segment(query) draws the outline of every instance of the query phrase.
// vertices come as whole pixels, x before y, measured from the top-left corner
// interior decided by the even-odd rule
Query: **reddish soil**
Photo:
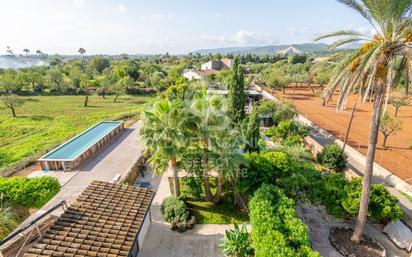
[[[322,102],[319,96],[314,96],[310,88],[304,86],[295,88],[295,95],[293,98],[293,91],[290,85],[284,94],[278,91],[274,92],[275,97],[291,100],[294,98],[293,102],[297,109],[301,114],[336,136],[343,140],[346,132],[350,117],[351,111],[354,101],[358,101],[353,122],[348,141],[348,144],[362,153],[366,154],[370,123],[372,104],[369,102],[363,103],[359,100],[357,95],[351,95],[348,101],[346,110],[338,112],[336,110],[336,101],[338,97],[338,92],[334,95],[332,100],[327,107],[322,106]],[[398,114],[398,118],[402,121],[403,125],[401,130],[394,135],[389,136],[386,149],[382,147],[382,143],[383,135],[379,133],[378,145],[375,157],[376,162],[410,184],[412,183],[412,103],[408,106],[401,107]],[[321,88],[317,86],[312,86],[317,94],[321,93]],[[394,110],[392,106],[388,104],[388,111],[393,114]]]

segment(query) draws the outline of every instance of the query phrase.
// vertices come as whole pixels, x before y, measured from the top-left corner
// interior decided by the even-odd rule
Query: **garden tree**
[[[412,37],[411,12],[412,2],[408,0],[374,1],[364,0],[338,0],[342,3],[356,11],[374,27],[376,33],[372,38],[357,31],[344,30],[321,36],[317,40],[327,38],[340,37],[331,47],[336,47],[355,42],[366,42],[358,49],[352,53],[337,67],[338,73],[332,80],[324,91],[323,97],[327,103],[336,89],[340,88],[340,95],[337,104],[337,109],[341,110],[345,107],[350,90],[363,80],[367,80],[366,87],[359,90],[364,92],[364,101],[368,97],[373,97],[373,112],[371,122],[366,162],[362,185],[362,192],[358,217],[351,242],[360,243],[367,217],[370,198],[372,173],[381,115],[383,103],[385,98],[386,91],[390,91],[391,81],[388,80],[388,72],[396,77],[399,72],[404,72],[405,66],[392,65],[398,57],[408,60],[405,65],[410,66],[410,44]]]
[[[0,87],[1,91],[8,93],[15,93],[21,90],[20,84],[16,82],[16,76],[17,72],[15,70],[11,69],[6,69],[0,76]]]
[[[207,94],[206,87],[203,87],[201,92],[195,95],[190,104],[190,109],[197,118],[198,121],[196,134],[199,139],[200,143],[198,144],[203,156],[203,162],[204,166],[203,175],[203,182],[206,201],[213,202],[220,200],[220,196],[214,197],[212,194],[209,181],[210,174],[208,168],[209,155],[211,153],[209,148],[210,142],[215,134],[219,131],[225,128],[225,126],[229,123],[225,114],[224,103],[222,98],[218,96],[210,96]],[[222,177],[219,171],[218,184],[218,188],[221,188],[222,184]]]
[[[197,125],[198,121],[185,106],[185,102],[180,100],[175,100],[171,101],[166,99],[162,99],[155,102],[153,106],[150,110],[145,110],[143,114],[143,126],[141,130],[142,137],[144,138],[148,151],[152,156],[149,160],[154,166],[154,170],[156,174],[163,174],[169,168],[173,176],[173,193],[176,197],[180,195],[180,187],[178,174],[178,170],[185,153],[190,143],[191,136]]]
[[[398,112],[401,106],[407,106],[409,103],[409,99],[406,97],[396,97],[390,96],[388,100],[388,103],[392,105],[395,109],[395,113],[394,116],[397,117]]]
[[[66,89],[64,83],[64,75],[62,71],[59,68],[55,67],[54,68],[50,68],[46,73],[46,82],[49,88],[49,89],[62,92],[63,90],[63,93]]]
[[[240,65],[238,56],[234,60],[230,82],[228,87],[229,91],[228,98],[228,112],[232,119],[234,123],[242,122],[245,118],[245,108],[247,97],[245,91],[244,78],[244,74],[243,69]]]
[[[59,55],[55,54],[57,55],[53,55],[49,60],[49,62],[50,66],[55,67],[53,66],[58,66],[62,64],[62,59]]]
[[[115,93],[114,103],[116,103],[118,98],[121,94],[125,92],[125,89],[129,86],[133,85],[134,81],[133,80],[130,76],[127,75],[127,76],[120,78],[117,82],[112,84],[113,85],[111,89],[111,91]]]
[[[84,56],[86,52],[87,51],[83,48],[79,48],[78,51],[82,57],[83,59],[84,57]]]
[[[242,175],[241,165],[246,163],[242,153],[242,149],[245,145],[245,141],[241,134],[239,129],[234,129],[230,126],[226,126],[219,130],[211,137],[210,144],[209,165],[218,172],[218,182],[221,181],[218,185],[214,198],[214,202],[217,203],[221,200],[223,185],[222,186],[223,179],[229,181],[232,187],[234,204],[241,209],[247,209],[247,205],[242,195],[237,188],[237,183]]]
[[[24,103],[24,99],[23,99],[17,95],[10,93],[5,93],[1,98],[4,105],[11,110],[13,118],[17,117],[16,114],[15,109],[18,107],[22,106]]]
[[[89,88],[91,84],[91,82],[89,78],[88,78],[86,74],[81,74],[79,80],[79,90],[83,93],[85,97],[84,104],[83,106],[86,107],[88,107],[89,93],[90,89]]]
[[[246,143],[245,150],[249,152],[252,152],[259,151],[259,147],[258,142],[260,138],[260,126],[259,111],[258,106],[254,105],[252,111],[247,120],[248,120],[247,124],[246,133]]]
[[[30,52],[30,50],[26,48],[22,50],[24,51],[22,52],[25,52],[27,57],[28,57],[28,55]]]
[[[42,75],[37,69],[32,68],[27,71],[27,79],[28,81],[31,85],[32,89],[36,91],[37,90],[39,89],[38,86],[43,83],[44,79],[43,73]]]
[[[69,71],[69,75],[68,76],[73,87],[77,89],[80,89],[81,87],[81,79],[83,75],[85,75],[81,69],[77,66],[72,66]]]
[[[110,64],[108,59],[101,56],[95,56],[97,57],[93,57],[91,61],[89,62],[89,66],[92,70],[98,72],[96,73],[101,74],[105,69],[110,67]]]
[[[381,116],[380,120],[379,129],[382,133],[384,138],[383,137],[382,147],[386,147],[387,138],[391,135],[393,134],[393,135],[397,133],[402,127],[402,122],[398,119],[395,117],[393,117],[387,113],[385,113]]]

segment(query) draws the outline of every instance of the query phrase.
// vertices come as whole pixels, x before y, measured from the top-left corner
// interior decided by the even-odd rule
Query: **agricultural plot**
[[[98,122],[104,120],[123,120],[132,121],[137,120],[142,106],[150,97],[148,96],[123,96],[118,99],[117,103],[113,103],[113,99],[105,99],[95,96],[90,96],[89,107],[83,107],[83,96],[33,96],[24,98],[25,102],[24,105],[16,109],[17,118],[12,118],[10,110],[2,106],[0,108],[0,172],[8,167],[31,160],[35,160],[41,154],[52,148],[85,129]]]

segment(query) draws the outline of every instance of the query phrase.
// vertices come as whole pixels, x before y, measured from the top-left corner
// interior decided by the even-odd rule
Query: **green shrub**
[[[248,233],[245,225],[239,228],[238,224],[234,224],[234,228],[229,230],[225,230],[225,236],[222,238],[219,246],[225,256],[230,257],[247,257],[252,253],[251,243],[249,237],[249,233]]]
[[[291,120],[285,120],[280,122],[276,128],[274,135],[274,137],[280,139],[285,140],[289,137],[291,136],[295,136],[293,139],[295,142],[297,138],[299,138],[299,142],[301,142],[301,138],[307,136],[310,131],[310,128],[304,124],[300,122],[298,122]],[[289,139],[289,141],[292,141],[292,139]]]
[[[346,195],[345,188],[349,183],[346,178],[342,174],[338,173],[333,173],[323,177],[323,189],[322,198],[321,202],[326,208],[328,213],[336,217],[341,218],[345,217],[345,211],[342,205],[342,201],[345,199]]]
[[[318,153],[317,158],[318,162],[323,165],[333,170],[337,171],[341,171],[346,167],[347,161],[347,156],[338,145],[334,144],[329,144],[331,145],[326,145],[322,150],[322,151]]]
[[[60,185],[56,179],[48,176],[44,176],[37,178],[15,177],[8,178],[0,177],[0,193],[3,193],[6,200],[8,200],[15,204],[20,205],[27,208],[40,208],[50,200],[54,195],[58,193],[60,189]]]
[[[190,216],[190,213],[184,201],[179,199],[178,197],[171,196],[164,199],[162,203],[160,211],[165,221],[169,222],[171,225],[171,230],[175,230],[181,233],[186,231],[188,229],[192,229],[196,222],[195,216]]]
[[[270,151],[270,152],[259,153],[255,153],[244,154],[247,161],[247,167],[238,182],[239,190],[244,193],[251,194],[263,184],[263,183],[274,184],[278,178],[286,176],[290,173],[292,166],[290,159],[285,153],[281,152]]]
[[[368,211],[368,217],[372,220],[376,222],[381,222],[386,223],[390,221],[399,219],[403,216],[403,212],[401,208],[398,203],[398,199],[390,194],[383,184],[377,184],[372,186],[370,199]],[[342,200],[342,205],[346,212],[352,216],[356,216],[359,210],[362,187],[361,178],[358,178],[351,181],[345,188],[345,197],[343,201]]]
[[[313,203],[321,203],[322,192],[322,179],[321,174],[318,170],[310,169],[308,170],[299,172],[295,172],[290,175],[280,179],[277,181],[276,185],[280,187],[285,193],[289,197],[295,200],[309,201]]]
[[[182,180],[182,190],[181,194],[185,196],[191,196],[197,199],[201,198],[203,193],[202,181],[200,178],[193,176],[189,176]]]
[[[294,161],[297,162],[305,162],[311,159],[311,153],[306,150],[303,146],[294,144],[296,145],[287,146],[283,147],[282,150],[285,153]]]
[[[281,189],[273,185],[263,184],[255,193],[249,204],[251,225],[253,227],[251,236],[252,240],[252,245],[255,251],[255,257],[286,256],[321,256],[310,249],[310,244],[307,227],[297,216],[295,209],[294,201],[286,196]]]
[[[183,201],[178,199],[177,197],[171,196],[163,200],[161,207],[161,213],[165,221],[170,223],[173,221],[179,222],[186,221],[189,217],[189,212],[187,209],[186,205]]]

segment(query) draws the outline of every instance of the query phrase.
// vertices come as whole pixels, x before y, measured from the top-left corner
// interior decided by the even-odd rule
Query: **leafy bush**
[[[189,176],[182,180],[182,190],[181,194],[184,196],[191,196],[197,199],[201,198],[203,193],[202,181],[200,178],[193,176]]]
[[[368,211],[368,217],[374,221],[386,223],[390,221],[399,219],[403,216],[403,212],[401,208],[398,203],[398,199],[390,194],[383,184],[377,184],[372,186],[371,191],[370,201]],[[358,178],[351,181],[345,188],[345,197],[343,201],[342,200],[342,205],[346,212],[355,217],[358,214],[362,189],[361,178]]]
[[[281,122],[280,122],[276,128],[274,135],[274,137],[280,139],[285,140],[289,137],[291,136],[295,136],[294,139],[289,139],[289,141],[293,141],[292,140],[296,141],[297,138],[299,138],[299,142],[301,142],[301,138],[307,136],[310,131],[310,128],[304,124],[300,122],[298,122],[291,120],[285,120]]]
[[[314,169],[310,169],[306,170],[302,170],[299,172],[295,172],[290,175],[280,179],[277,181],[276,185],[282,189],[287,196],[295,200],[309,201],[313,203],[321,203],[322,193],[323,193],[322,186],[322,177],[320,172]]]
[[[329,144],[324,147],[321,152],[318,153],[317,158],[318,162],[323,165],[327,167],[336,171],[341,171],[346,167],[347,161],[347,156],[339,146],[335,144]]]
[[[260,102],[258,109],[259,114],[262,115],[267,116],[271,116],[275,124],[277,124],[281,122],[281,121],[293,119],[297,114],[297,112],[295,108],[291,103],[287,102],[276,101],[266,100],[268,101],[264,101]]]
[[[238,182],[238,184],[240,191],[249,194],[251,194],[257,189],[264,183],[274,184],[277,178],[283,177],[289,174],[292,168],[292,164],[289,157],[285,153],[281,152],[269,151],[271,152],[257,153],[251,153],[244,155],[248,163],[247,167]]]
[[[3,193],[6,200],[8,200],[15,204],[20,205],[27,208],[40,208],[50,200],[54,195],[58,193],[60,189],[60,185],[56,179],[48,176],[36,178],[17,177],[13,177],[9,178],[0,177],[0,193]]]
[[[219,247],[221,248],[223,254],[228,257],[247,257],[252,253],[251,243],[249,237],[249,233],[248,233],[245,225],[239,228],[238,224],[234,224],[234,228],[229,230],[225,230],[225,236],[221,240]]]
[[[310,160],[312,156],[311,153],[306,150],[303,146],[299,145],[293,145],[289,146],[286,146],[282,148],[282,151],[288,155],[293,161],[302,162],[304,162]]]
[[[188,229],[192,229],[196,221],[195,217],[191,216],[184,201],[181,200],[177,197],[171,196],[163,200],[160,211],[165,221],[171,223],[171,229],[180,232],[184,232]]]
[[[342,174],[338,173],[333,173],[323,177],[323,185],[322,203],[326,208],[329,213],[334,216],[342,219],[345,215],[345,211],[342,205],[342,201],[346,198],[345,188],[349,183],[347,179]]]
[[[251,236],[252,240],[252,245],[255,251],[255,257],[286,256],[320,256],[319,254],[310,249],[310,242],[308,234],[307,226],[298,218],[295,210],[294,201],[286,196],[280,189],[273,185],[263,184],[255,193],[249,204],[251,224],[253,228]]]
[[[180,201],[177,197],[171,196],[163,200],[161,207],[161,213],[166,221],[170,223],[173,221],[182,222],[180,221],[185,221],[187,220],[189,216],[189,211],[188,213],[186,205],[181,199]]]

